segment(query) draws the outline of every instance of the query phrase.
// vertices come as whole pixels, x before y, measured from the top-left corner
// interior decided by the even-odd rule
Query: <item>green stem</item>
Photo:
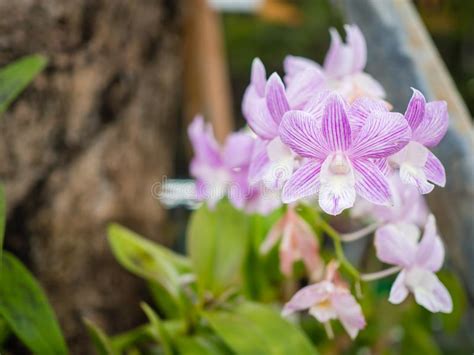
[[[334,246],[337,258],[341,265],[346,271],[352,275],[355,280],[360,280],[360,275],[356,268],[348,261],[345,255],[342,247],[341,238],[338,232],[333,228],[318,214],[316,216],[316,222],[333,241]]]

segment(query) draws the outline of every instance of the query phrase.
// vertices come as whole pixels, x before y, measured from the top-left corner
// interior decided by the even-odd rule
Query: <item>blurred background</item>
[[[452,316],[431,315],[410,303],[399,309],[391,308],[385,300],[390,285],[379,283],[368,291],[366,301],[373,324],[354,345],[324,343],[324,353],[347,353],[466,354],[473,352],[474,300],[473,156],[472,117],[474,110],[474,2],[457,0],[225,0],[16,0],[0,0],[0,66],[27,54],[42,53],[49,59],[47,68],[10,108],[0,122],[0,177],[5,182],[8,204],[6,247],[20,257],[40,280],[53,304],[73,353],[88,353],[90,347],[81,318],[87,316],[111,333],[128,329],[143,320],[137,303],[147,297],[144,285],[122,270],[113,259],[105,239],[105,226],[111,221],[119,222],[148,237],[179,249],[188,213],[183,207],[165,212],[152,193],[152,186],[164,176],[187,178],[191,153],[186,135],[186,126],[196,113],[204,113],[222,141],[230,130],[245,126],[240,107],[243,93],[249,81],[251,61],[260,56],[269,73],[276,71],[282,74],[282,61],[287,54],[299,55],[321,62],[329,46],[329,26],[342,30],[343,23],[357,23],[367,37],[369,58],[367,70],[385,85],[395,109],[403,110],[410,95],[409,86],[420,88],[432,99],[445,99],[450,104],[452,127],[438,153],[448,169],[448,185],[444,192],[435,192],[428,202],[440,221],[442,234],[448,246],[448,270],[443,277],[454,297],[455,310]]]

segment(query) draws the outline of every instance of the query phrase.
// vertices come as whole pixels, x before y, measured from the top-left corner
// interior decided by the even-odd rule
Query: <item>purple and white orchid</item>
[[[432,191],[435,184],[444,188],[446,181],[445,171],[442,164],[434,154],[430,152],[428,148],[436,147],[447,132],[449,119],[447,108],[447,103],[444,101],[435,101],[427,103],[422,93],[413,88],[413,94],[406,111],[405,118],[411,127],[412,133],[412,137],[410,143],[403,149],[389,159],[389,163],[394,167],[399,169],[401,180],[406,184],[410,184],[416,186],[421,194],[426,194]]]
[[[286,74],[284,79],[287,85],[288,98],[294,108],[301,109],[314,94],[314,92],[324,90],[335,90],[350,102],[359,97],[385,98],[385,92],[382,86],[368,74],[363,71],[367,61],[367,47],[365,39],[359,28],[354,25],[344,25],[347,36],[347,44],[343,43],[339,34],[334,28],[330,28],[331,42],[329,50],[325,58],[323,67],[309,59],[287,55],[284,62],[284,67]]]
[[[426,224],[421,242],[419,241],[420,231],[414,224],[390,224],[378,229],[376,233],[375,242],[377,257],[383,262],[401,267],[401,270],[392,286],[389,301],[394,304],[398,304],[404,301],[410,292],[414,294],[416,302],[432,312],[441,312],[448,313],[452,312],[452,300],[448,291],[435,274],[443,265],[445,253],[443,243],[437,232],[434,216],[430,215]]]
[[[410,129],[401,114],[381,111],[370,114],[360,129],[356,130],[351,127],[351,118],[347,103],[337,94],[330,94],[326,101],[321,119],[302,111],[291,111],[285,114],[280,127],[280,139],[300,156],[306,159],[300,168],[298,168],[283,188],[282,199],[285,204],[319,193],[319,205],[327,214],[336,215],[353,206],[357,194],[374,204],[385,205],[391,203],[391,193],[386,177],[374,160],[386,158],[401,150],[410,140]]]
[[[229,135],[223,147],[218,144],[213,134],[212,127],[205,123],[202,116],[197,116],[189,127],[188,132],[195,154],[190,166],[191,175],[196,178],[196,198],[201,201],[207,201],[210,208],[214,208],[217,202],[224,197],[228,197],[230,202],[238,209],[243,209],[250,213],[258,213],[266,215],[281,205],[279,197],[274,193],[266,193],[262,186],[250,186],[248,180],[248,170],[255,140],[247,132],[237,132]]]

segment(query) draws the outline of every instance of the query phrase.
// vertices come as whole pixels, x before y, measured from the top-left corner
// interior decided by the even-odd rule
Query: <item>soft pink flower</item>
[[[308,309],[310,314],[320,322],[325,323],[333,319],[339,319],[345,329],[352,339],[356,337],[359,331],[365,327],[366,323],[360,306],[352,295],[347,285],[339,279],[337,271],[337,264],[332,262],[327,265],[326,276],[323,281],[307,286],[298,291],[284,307],[282,314],[285,316],[294,312]]]
[[[367,47],[365,39],[359,28],[354,25],[344,25],[347,36],[347,43],[343,43],[339,34],[334,28],[330,29],[331,43],[322,68],[315,62],[306,58],[291,56],[285,58],[284,65],[288,99],[293,108],[302,109],[315,91],[328,90],[336,90],[350,102],[361,96],[366,96],[376,98],[385,98],[385,92],[381,85],[369,75],[362,70],[366,67],[367,53]]]
[[[282,273],[288,277],[292,275],[293,265],[296,261],[303,260],[308,273],[312,279],[316,279],[320,276],[323,266],[319,253],[319,247],[317,237],[310,226],[290,205],[285,213],[272,228],[260,248],[261,253],[266,254],[281,238],[281,243],[279,248],[280,262],[280,269]]]
[[[425,227],[423,238],[419,242],[420,230],[412,224],[390,224],[376,230],[375,245],[378,258],[385,263],[400,266],[401,270],[392,286],[389,301],[394,304],[398,304],[405,300],[410,292],[414,294],[416,302],[432,312],[438,312],[451,313],[453,308],[451,296],[448,291],[435,274],[442,266],[445,254],[443,243],[437,232],[434,216],[430,215]]]

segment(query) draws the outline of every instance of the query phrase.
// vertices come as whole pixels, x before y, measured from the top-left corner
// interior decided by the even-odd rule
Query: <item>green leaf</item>
[[[170,337],[161,320],[158,315],[154,312],[152,308],[145,303],[142,303],[141,306],[143,310],[147,316],[151,324],[152,333],[154,337],[158,340],[162,347],[164,355],[171,355],[173,354]]]
[[[204,205],[193,213],[188,229],[187,240],[187,249],[193,264],[201,294],[207,289],[217,295],[232,286],[240,286],[242,279],[242,268],[248,240],[248,219],[246,215],[232,207],[228,201],[222,200],[213,212]]]
[[[235,353],[248,355],[255,354],[266,354],[270,355],[277,354],[297,354],[301,355],[310,354],[317,354],[316,348],[314,348],[301,330],[293,324],[284,319],[270,307],[255,303],[246,302],[236,307],[232,312],[226,311],[211,311],[204,314],[211,326],[216,332],[227,344]]]
[[[103,331],[89,320],[88,319],[84,319],[87,329],[92,340],[98,355],[115,355],[116,353],[113,347],[112,342]]]
[[[44,354],[66,354],[68,353],[64,339],[53,311],[43,291],[37,282],[30,273],[17,258],[5,251],[2,260],[2,266],[0,274],[0,312],[14,333],[29,349],[35,353]]]
[[[46,57],[39,55],[33,55],[22,58],[8,65],[0,70],[0,114],[4,112],[10,104],[21,92],[36,76],[39,72],[43,70],[47,63]]]
[[[466,292],[460,280],[455,273],[443,270],[437,274],[437,275],[442,283],[446,286],[450,293],[453,301],[453,310],[450,314],[440,313],[435,315],[440,317],[442,321],[445,330],[449,332],[453,332],[457,331],[461,323],[462,319],[465,314],[468,303]]]
[[[172,295],[175,299],[179,299],[179,278],[181,273],[190,272],[190,263],[186,258],[179,255],[146,239],[131,231],[117,224],[111,224],[108,229],[108,238],[114,255],[121,265],[129,271],[150,281],[157,282]]]
[[[175,345],[178,354],[208,355],[222,355],[233,354],[233,352],[229,349],[218,339],[214,338],[210,336],[198,335],[193,336],[187,336],[189,337],[182,336],[175,339]]]

